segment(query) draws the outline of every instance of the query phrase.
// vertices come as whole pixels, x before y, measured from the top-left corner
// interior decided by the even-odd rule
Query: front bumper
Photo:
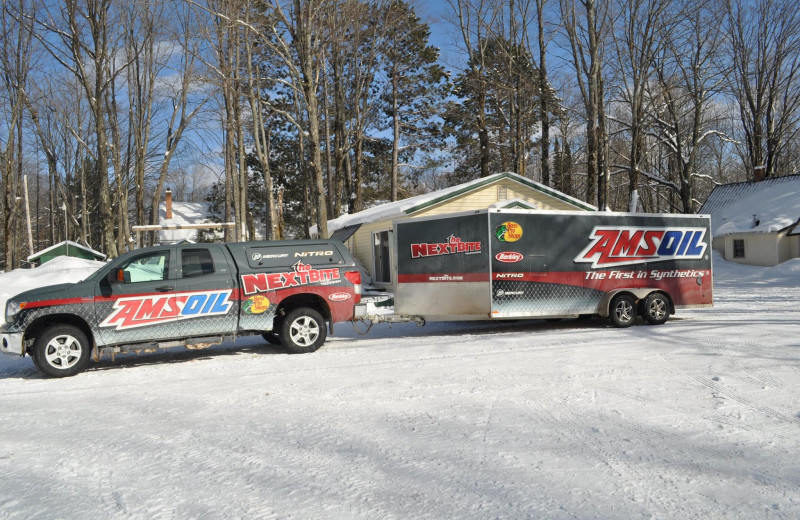
[[[0,333],[0,352],[9,355],[17,355],[19,356],[24,355],[23,338],[23,333]]]

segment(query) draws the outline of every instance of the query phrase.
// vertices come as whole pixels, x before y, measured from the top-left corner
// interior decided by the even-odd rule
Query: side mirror
[[[109,283],[130,283],[130,273],[121,269],[117,268],[112,270],[108,274],[107,279]]]

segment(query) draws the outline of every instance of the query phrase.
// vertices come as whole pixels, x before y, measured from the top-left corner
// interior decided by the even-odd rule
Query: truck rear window
[[[299,260],[305,264],[317,266],[334,265],[340,265],[344,263],[342,256],[332,244],[315,244],[313,245],[283,246],[267,246],[247,248],[245,251],[247,256],[249,266],[254,269],[284,268],[294,266]]]

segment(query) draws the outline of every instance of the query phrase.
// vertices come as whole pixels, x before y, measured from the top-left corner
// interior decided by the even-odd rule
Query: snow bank
[[[0,308],[4,314],[6,302],[10,297],[30,289],[65,283],[74,283],[84,279],[104,265],[103,262],[94,261],[62,256],[57,257],[37,268],[31,269],[16,269],[10,272],[0,274]]]
[[[759,286],[767,285],[780,286],[800,286],[800,258],[787,261],[773,267],[767,267],[755,266],[725,261],[719,251],[714,251],[713,264],[713,274],[715,284],[738,286],[750,285]]]

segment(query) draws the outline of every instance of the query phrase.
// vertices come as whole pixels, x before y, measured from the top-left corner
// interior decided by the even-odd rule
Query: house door
[[[377,283],[391,283],[391,252],[390,247],[392,235],[392,231],[388,230],[373,233],[373,280]]]

